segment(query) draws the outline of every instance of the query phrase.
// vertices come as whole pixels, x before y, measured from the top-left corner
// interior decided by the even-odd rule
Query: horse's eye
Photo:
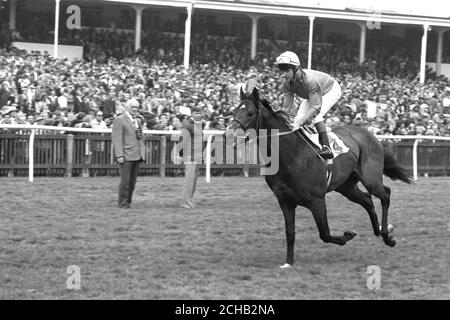
[[[253,111],[249,111],[248,113],[248,117],[249,115],[250,117],[254,115],[254,112]]]

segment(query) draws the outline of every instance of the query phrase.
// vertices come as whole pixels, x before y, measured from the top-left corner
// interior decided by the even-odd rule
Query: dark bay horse
[[[240,129],[246,131],[254,128],[258,134],[259,129],[277,129],[281,133],[278,137],[279,141],[279,168],[276,174],[265,176],[265,180],[275,195],[284,215],[286,232],[287,248],[287,258],[284,267],[292,266],[294,259],[295,225],[295,210],[298,205],[308,208],[312,213],[319,231],[320,239],[327,243],[343,245],[357,235],[352,231],[346,231],[341,235],[331,235],[328,223],[325,198],[326,192],[337,191],[352,201],[361,205],[368,212],[375,236],[381,235],[386,245],[393,247],[396,243],[388,224],[388,212],[391,191],[389,187],[383,185],[383,174],[394,180],[400,180],[406,183],[411,183],[410,177],[404,169],[399,166],[392,152],[386,149],[373,134],[362,128],[354,126],[344,126],[336,128],[332,131],[341,138],[349,150],[334,159],[330,169],[333,174],[328,186],[327,181],[327,163],[314,150],[300,133],[282,134],[290,131],[284,119],[274,112],[266,100],[260,100],[258,91],[255,87],[251,94],[246,94],[241,90],[240,96],[241,102],[235,111],[231,129]],[[372,199],[372,195],[380,199],[382,208],[382,222],[380,227]],[[368,192],[363,191],[358,187],[357,182],[361,182]]]

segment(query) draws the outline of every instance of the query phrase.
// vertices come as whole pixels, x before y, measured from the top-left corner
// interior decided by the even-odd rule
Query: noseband
[[[289,130],[285,132],[281,132],[274,134],[272,134],[261,136],[258,135],[259,138],[277,136],[281,136],[290,135],[294,133],[294,131]],[[260,120],[260,111],[258,107],[256,107],[257,116],[255,129],[257,133],[259,132]],[[244,133],[248,129],[241,120],[237,119],[238,118],[233,118],[233,122],[235,121],[241,126],[244,131]],[[244,104],[247,102],[251,102],[254,104],[256,103],[252,100],[248,99],[241,101],[237,108],[239,108]],[[244,138],[244,139],[248,138],[249,133],[248,133],[244,136],[237,136],[237,138]]]

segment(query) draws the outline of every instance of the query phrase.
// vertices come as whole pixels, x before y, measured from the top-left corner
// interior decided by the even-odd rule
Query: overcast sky
[[[411,0],[407,1],[403,0],[402,1],[388,0],[274,0],[274,2],[282,2],[296,4],[294,5],[315,6],[326,7],[339,9],[343,9],[347,7],[354,8],[363,8],[377,10],[392,10],[401,13],[411,13],[421,15],[429,15],[450,18],[450,1],[446,0]]]

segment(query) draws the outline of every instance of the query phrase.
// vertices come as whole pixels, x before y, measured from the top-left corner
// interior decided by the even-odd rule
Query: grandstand
[[[337,34],[359,43],[359,62],[365,61],[367,51],[371,51],[374,45],[388,44],[390,39],[385,39],[383,44],[379,38],[395,38],[408,41],[415,52],[415,59],[420,59],[420,78],[423,83],[426,57],[438,75],[443,74],[449,75],[448,66],[442,66],[442,59],[448,62],[448,56],[443,56],[444,43],[448,43],[445,33],[450,25],[450,19],[437,14],[433,16],[424,16],[403,9],[399,11],[376,10],[371,8],[359,9],[344,4],[334,5],[316,3],[312,1],[302,2],[302,6],[293,1],[226,1],[140,1],[78,1],[73,2],[46,0],[29,1],[23,0],[7,0],[2,14],[5,18],[9,6],[9,30],[16,30],[15,35],[18,39],[26,37],[36,41],[54,42],[55,34],[60,35],[56,42],[79,44],[80,37],[69,31],[75,26],[64,26],[74,12],[69,9],[74,5],[80,8],[79,28],[83,30],[93,28],[107,32],[113,29],[129,36],[121,40],[125,43],[133,44],[135,52],[143,47],[147,33],[156,31],[188,35],[184,40],[184,49],[190,46],[191,34],[199,33],[211,36],[242,36],[250,41],[250,55],[253,60],[258,52],[257,43],[259,39],[298,41],[312,45],[308,50],[308,67],[312,64],[312,48],[317,43],[329,43],[331,38]],[[184,50],[183,59],[185,67],[189,64],[189,50]],[[59,14],[58,29],[53,24],[56,9]],[[428,35],[431,39],[427,41]]]

